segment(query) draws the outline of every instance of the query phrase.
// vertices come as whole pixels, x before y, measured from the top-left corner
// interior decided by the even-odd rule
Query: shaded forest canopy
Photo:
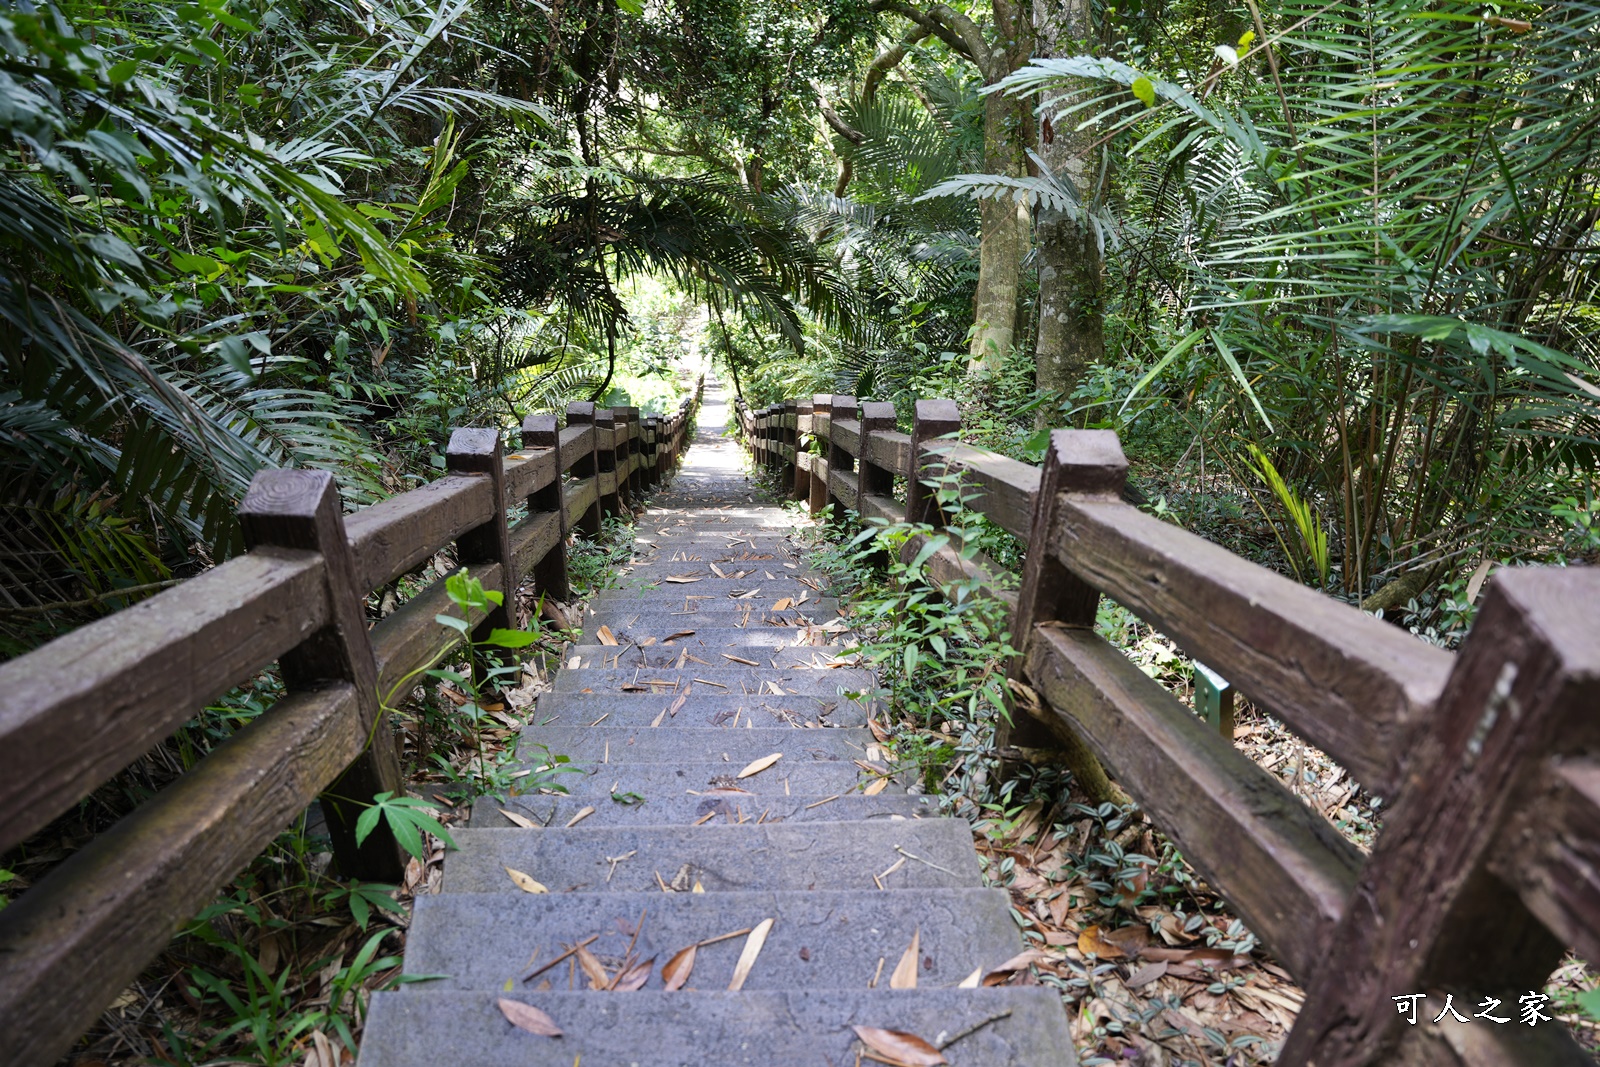
[[[450,426],[500,425],[580,399],[658,407],[676,400],[686,368],[714,360],[753,404],[823,390],[882,400],[960,396],[976,433],[1013,456],[1037,458],[1042,427],[1072,423],[1122,430],[1146,494],[1164,514],[1448,644],[1462,631],[1488,566],[1527,559],[1593,561],[1600,547],[1595,478],[1600,402],[1595,253],[1600,4],[1477,4],[1387,0],[1342,5],[1060,0],[974,2],[641,0],[564,3],[205,0],[196,4],[18,4],[0,14],[0,115],[8,128],[0,219],[0,654],[12,654],[238,550],[234,508],[257,469],[294,464],[333,470],[352,506],[434,476]]]

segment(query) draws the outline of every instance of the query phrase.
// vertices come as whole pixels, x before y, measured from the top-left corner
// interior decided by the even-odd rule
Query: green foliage
[[[952,478],[932,483],[938,503],[952,517],[945,527],[873,519],[849,540],[848,563],[864,573],[881,562],[883,577],[853,599],[852,612],[870,634],[861,651],[887,681],[894,706],[933,728],[946,721],[992,721],[1009,718],[1004,663],[1017,652],[1011,645],[1004,604],[979,592],[976,579],[947,583],[942,590],[931,581],[925,568],[932,555],[949,547],[968,561],[984,558],[993,541],[993,529],[978,514],[967,509],[959,480]],[[914,538],[922,539],[917,551],[903,560],[902,550]]]
[[[438,822],[439,807],[417,798],[396,795],[386,791],[376,794],[371,805],[363,810],[357,821],[356,830],[356,841],[359,846],[376,828],[382,819],[401,847],[421,861],[427,859],[427,852],[421,836],[423,832],[431,833],[450,847],[456,847],[445,828]]]
[[[1571,129],[1594,111],[1600,68],[1585,41],[1600,12],[1589,4],[1496,20],[1415,0],[1386,0],[1357,9],[1294,4],[1271,11],[1264,41],[1237,26],[1238,44],[1214,46],[1215,21],[1170,12],[1165,36],[1110,14],[1110,34],[1126,33],[1106,54],[1037,60],[1006,80],[1003,91],[1036,94],[1055,124],[1086,123],[1125,161],[1105,200],[1114,217],[1112,337],[1141,376],[1125,393],[1122,416],[1166,407],[1188,421],[1192,438],[1239,477],[1252,467],[1272,483],[1250,446],[1258,441],[1298,504],[1273,487],[1295,533],[1284,552],[1296,567],[1322,572],[1313,510],[1328,520],[1327,570],[1352,597],[1403,570],[1470,555],[1548,556],[1560,540],[1550,509],[1595,468],[1600,440],[1594,385],[1600,363],[1591,328],[1597,281],[1584,251],[1591,225],[1585,197],[1600,155]]]
[[[1306,570],[1314,571],[1319,587],[1327,583],[1330,564],[1327,535],[1319,514],[1287,484],[1266,453],[1253,443],[1247,446],[1251,461],[1251,468],[1270,489],[1290,521],[1293,532],[1299,536],[1293,547],[1279,535],[1279,543],[1299,578],[1304,581],[1308,576]]]

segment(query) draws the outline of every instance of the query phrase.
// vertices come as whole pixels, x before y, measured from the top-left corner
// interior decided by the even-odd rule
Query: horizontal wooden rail
[[[1220,671],[1239,689],[1348,768],[1354,778],[1380,795],[1392,796],[1402,773],[1398,747],[1410,724],[1433,709],[1455,657],[1373,617],[1235,555],[1195,535],[1119,501],[1062,498],[1048,548],[1065,567],[1170,636],[1185,651]]]
[[[171,733],[204,706],[300,643],[328,618],[321,558],[309,553],[271,551],[241,556],[0,666],[0,850],[11,849]]]
[[[1246,923],[1295,975],[1309,975],[1326,951],[1355,882],[1361,857],[1354,846],[1271,775],[1210,729],[1186,707],[1092,630],[1051,625],[1039,627],[1030,643],[1025,673],[1051,707],[1044,721],[1057,731],[1071,721],[1073,733],[1086,741],[1210,885],[1225,896]]]
[[[446,452],[450,472],[432,483],[342,517],[327,474],[274,470],[259,474],[240,513],[252,551],[0,666],[0,850],[15,847],[167,736],[207,704],[278,661],[289,693],[153,798],[50,872],[0,914],[0,1017],[13,1023],[3,1044],[7,1065],[49,1065],[169,940],[175,930],[320,794],[341,874],[398,882],[404,857],[382,826],[358,848],[349,830],[359,809],[381,788],[402,789],[387,710],[407,698],[418,678],[465,640],[436,617],[460,614],[439,578],[368,629],[363,604],[365,597],[449,549],[484,587],[509,593],[507,606],[467,620],[477,627],[508,624],[515,592],[526,574],[538,594],[566,598],[565,541],[569,527],[598,531],[602,513],[615,514],[668,473],[681,455],[699,394],[661,417],[575,405],[563,430],[551,416],[530,416],[523,428],[525,450],[503,456],[496,431],[456,431]],[[506,512],[526,505],[526,516],[511,526]]]
[[[739,426],[752,453],[817,513],[831,503],[863,520],[914,523],[901,553],[908,561],[941,534],[950,541],[927,558],[923,573],[939,589],[977,590],[1007,605],[1021,655],[1011,668],[1026,715],[1000,728],[996,746],[1007,752],[1074,751],[1074,769],[1099,775],[1101,762],[1308,990],[1305,1006],[1277,1061],[1287,1067],[1376,1067],[1381,1064],[1529,1067],[1592,1062],[1560,1024],[1403,1027],[1392,998],[1416,991],[1477,1009],[1489,995],[1509,1006],[1539,987],[1569,945],[1600,966],[1600,593],[1600,568],[1523,568],[1498,571],[1460,655],[1452,655],[1345,604],[1240,557],[1124,502],[1126,463],[1114,433],[1056,430],[1042,470],[959,441],[960,415],[951,401],[918,400],[910,435],[896,430],[892,408],[839,395],[817,395],[752,413],[740,406]],[[1390,802],[1375,849],[1365,858],[1322,817],[1232,745],[1231,716],[1217,714],[1220,733],[1092,631],[1102,593],[1154,625]],[[990,562],[962,549],[933,489],[953,473],[966,504],[1027,545],[1026,567],[1015,592]],[[795,452],[784,450],[792,409]]]

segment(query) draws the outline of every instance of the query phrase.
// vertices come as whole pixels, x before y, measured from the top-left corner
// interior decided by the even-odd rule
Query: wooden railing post
[[[795,460],[792,485],[792,499],[798,501],[809,501],[811,490],[811,477],[809,459],[802,459],[802,437],[799,425],[801,421],[805,421],[809,435],[814,401],[810,398],[804,398],[794,402],[797,425],[791,439],[795,452]]]
[[[601,479],[609,475],[613,486],[609,493],[601,491],[601,502],[604,513],[611,516],[622,515],[627,502],[625,480],[619,473],[618,454],[621,450],[618,441],[618,421],[615,409],[597,408],[595,412],[595,421],[597,437],[596,450],[597,464]]]
[[[621,470],[626,471],[627,499],[631,502],[636,502],[642,497],[645,486],[643,472],[637,468],[633,457],[641,453],[642,422],[639,407],[628,406],[616,409],[624,422],[624,440],[619,449],[618,463]]]
[[[278,659],[286,687],[292,694],[331,680],[349,681],[356,692],[362,732],[370,739],[366,748],[321,795],[335,860],[342,875],[367,881],[399,883],[403,876],[406,856],[384,823],[357,846],[355,832],[358,818],[377,794],[405,792],[394,738],[380,702],[376,665],[367,631],[363,590],[359,586],[345,533],[338,491],[331,475],[320,470],[265,470],[256,475],[238,511],[246,547],[293,549],[319,553],[324,561],[330,622]]]
[[[834,495],[832,484],[834,472],[851,473],[855,472],[855,457],[841,446],[834,435],[830,434],[827,450],[829,474],[827,492],[827,500],[840,504],[835,513],[835,521],[845,520],[846,504]],[[853,396],[833,394],[829,400],[830,422],[834,418],[850,419],[857,415],[857,398]]]
[[[829,453],[828,432],[833,398],[831,394],[815,394],[813,398],[813,419],[814,435],[822,444],[821,454],[815,457],[809,489],[809,511],[813,517],[819,515],[828,504],[828,459]]]
[[[912,433],[910,463],[912,475],[908,480],[907,489],[906,522],[911,523],[928,523],[934,525],[943,525],[943,519],[938,510],[936,493],[924,484],[924,478],[933,473],[932,464],[925,464],[922,457],[922,446],[948,434],[958,433],[960,429],[960,415],[956,402],[949,400],[929,399],[915,401]]]
[[[497,563],[501,565],[500,583],[494,588],[503,595],[503,603],[489,612],[474,632],[485,636],[493,628],[513,628],[515,623],[518,576],[511,552],[504,494],[504,463],[500,431],[492,429],[463,428],[454,430],[446,450],[446,468],[450,473],[486,475],[490,484],[494,506],[491,518],[486,522],[461,534],[456,541],[459,564]]]
[[[860,405],[861,438],[859,448],[861,458],[858,465],[860,495],[878,495],[892,499],[895,473],[870,463],[866,458],[868,451],[868,441],[871,434],[896,430],[897,417],[893,403],[863,401]]]
[[[659,438],[661,419],[656,415],[644,416],[641,437],[642,452],[644,457],[643,476],[646,486],[654,487],[659,484],[662,478],[660,445]]]
[[[791,491],[794,483],[797,452],[795,423],[797,415],[797,401],[790,399],[780,403],[779,417],[779,484],[786,491]]]
[[[1386,810],[1383,827],[1278,1062],[1297,1067],[1361,1067],[1382,1062],[1489,1064],[1487,1055],[1425,1058],[1394,1054],[1395,1045],[1419,1040],[1396,1011],[1396,996],[1430,993],[1430,1014],[1453,992],[1461,1015],[1472,1016],[1493,997],[1510,1024],[1470,1023],[1524,1044],[1537,1036],[1520,1018],[1522,994],[1538,993],[1563,954],[1563,944],[1527,909],[1517,889],[1488,871],[1503,824],[1520,809],[1537,808],[1551,787],[1562,757],[1592,752],[1600,738],[1595,715],[1600,699],[1600,571],[1554,567],[1499,569],[1433,712],[1413,726],[1400,794]],[[1570,1063],[1546,1051],[1502,1048],[1487,1054],[1496,1063]],[[1529,831],[1547,834],[1549,825],[1532,819]],[[1546,1022],[1535,1029],[1554,1033],[1557,1024]],[[1447,1018],[1442,1027],[1465,1027]]]
[[[559,452],[559,427],[556,415],[530,415],[525,417],[522,428],[523,448],[551,449],[555,454],[556,465],[555,476],[547,487],[535,490],[527,499],[529,521],[537,514],[554,513],[559,524],[557,544],[533,566],[531,573],[535,589],[541,594],[559,601],[566,601],[570,595],[567,568],[567,542],[569,530]]]
[[[1039,623],[1054,622],[1090,628],[1095,624],[1100,594],[1060,563],[1051,549],[1051,535],[1055,522],[1058,498],[1064,493],[1118,500],[1126,482],[1127,462],[1115,432],[1107,430],[1056,430],[1051,433],[1035,503],[1026,559],[1011,626],[1012,642],[1021,654],[1011,663],[1010,676],[1020,679],[1033,629]],[[1065,761],[1089,796],[1102,799],[1113,792],[1100,762],[1080,739],[1064,739],[1029,716],[1015,717],[1010,724],[1001,723],[995,745],[1061,749]]]
[[[599,485],[599,446],[598,441],[599,429],[596,423],[596,406],[591,402],[572,402],[567,407],[567,426],[586,425],[595,427],[595,443],[590,453],[574,462],[570,472],[574,478],[580,480],[593,478],[596,486],[596,502],[588,507],[577,523],[578,528],[591,538],[599,536],[602,528],[601,505],[598,493]]]

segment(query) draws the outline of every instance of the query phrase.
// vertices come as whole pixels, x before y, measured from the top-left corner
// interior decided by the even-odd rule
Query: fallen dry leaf
[[[647,982],[653,970],[655,956],[633,966],[620,976],[613,987],[613,991],[629,992],[641,989]]]
[[[497,1002],[502,1014],[517,1028],[536,1035],[557,1038],[563,1036],[563,1032],[545,1012],[531,1005],[518,1001],[501,997]]]
[[[774,919],[768,918],[759,923],[749,934],[737,962],[728,990],[733,991],[741,990],[760,953],[766,939],[774,923]]]
[[[514,824],[520,827],[532,829],[538,828],[538,824],[527,818],[519,814],[508,811],[504,809],[499,809],[501,814]]]
[[[1122,958],[1125,954],[1122,949],[1104,938],[1101,926],[1095,925],[1086,927],[1079,934],[1077,944],[1079,951],[1086,955],[1092,955],[1102,959]]]
[[[1026,950],[987,972],[982,979],[983,986],[993,986],[1005,984],[1015,974],[1026,972],[1033,963],[1051,958],[1049,954],[1038,950]]]
[[[524,872],[508,867],[503,867],[515,885],[525,892],[536,894],[548,893],[548,888]]]
[[[675,954],[662,969],[661,976],[666,991],[675,991],[680,989],[688,979],[693,969],[699,944],[693,944]]]
[[[672,633],[662,639],[663,643],[669,642],[695,635],[696,630],[686,630]]]
[[[950,1063],[936,1047],[916,1035],[907,1032],[862,1026],[852,1026],[852,1030],[869,1049],[890,1063],[902,1067],[937,1067]]]
[[[610,985],[610,976],[598,959],[586,947],[579,945],[577,952],[577,956],[580,966],[589,980],[591,990],[605,991]]]
[[[793,606],[793,599],[785,596],[774,603],[771,610],[775,612],[784,611]]]
[[[596,809],[592,806],[585,806],[576,813],[564,826],[569,829],[587,817],[595,813]]]
[[[894,969],[890,979],[890,988],[896,990],[917,988],[920,936],[920,928],[916,928],[909,946]]]
[[[1130,989],[1138,988],[1162,977],[1166,974],[1169,966],[1165,960],[1147,964],[1135,971],[1123,984]]]
[[[687,575],[671,575],[664,578],[665,582],[682,584],[686,584],[700,581],[703,576]]]
[[[600,642],[605,645],[615,646],[619,643],[614,635],[607,625],[602,624],[597,631],[597,637]]]
[[[1150,936],[1148,928],[1140,923],[1111,930],[1102,930],[1100,937],[1106,942],[1117,947],[1126,955],[1131,957],[1141,955],[1150,943]]]
[[[877,778],[863,789],[863,795],[868,796],[875,796],[882,792],[888,785],[888,778]]]
[[[981,967],[976,969],[959,983],[957,988],[968,989],[979,987],[983,972]]]
[[[741,770],[736,777],[741,779],[753,776],[769,768],[778,762],[784,754],[779,752],[754,760]]]

